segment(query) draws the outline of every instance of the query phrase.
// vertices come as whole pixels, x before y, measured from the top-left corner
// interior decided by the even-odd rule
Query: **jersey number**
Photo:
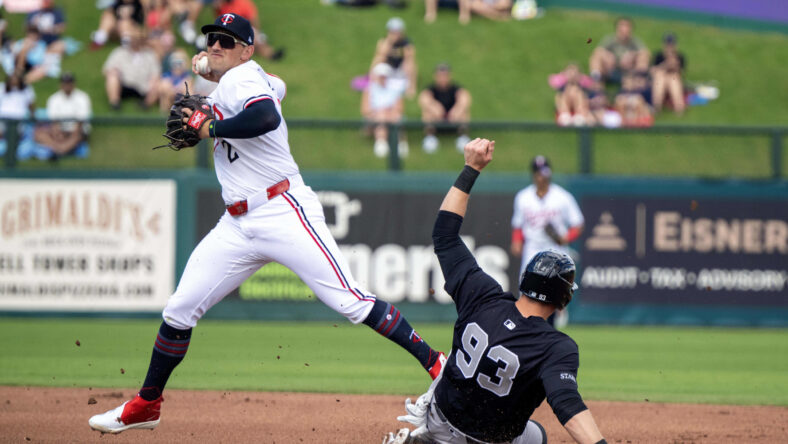
[[[475,322],[467,325],[462,336],[462,350],[459,350],[456,356],[456,364],[466,379],[472,378],[476,371],[486,351],[486,356],[495,362],[503,362],[503,367],[498,367],[495,376],[499,381],[495,383],[491,377],[482,373],[478,374],[476,381],[481,387],[492,392],[500,397],[507,396],[519,369],[520,363],[517,355],[501,345],[497,345],[487,350],[488,344],[488,334]]]
[[[238,151],[233,152],[233,148],[230,144],[223,140],[222,142],[222,146],[227,150],[227,156],[230,163],[231,163],[238,159],[240,155],[236,152]]]

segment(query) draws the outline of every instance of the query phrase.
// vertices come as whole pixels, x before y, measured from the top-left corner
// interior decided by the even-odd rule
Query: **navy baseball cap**
[[[531,169],[533,173],[539,173],[547,177],[551,177],[551,169],[550,164],[548,160],[545,156],[541,155],[536,155],[533,159],[531,163]]]
[[[211,32],[223,32],[231,35],[235,37],[239,40],[249,45],[253,45],[254,41],[254,32],[250,23],[247,19],[237,14],[227,13],[218,17],[213,24],[202,26],[201,31],[204,35]]]

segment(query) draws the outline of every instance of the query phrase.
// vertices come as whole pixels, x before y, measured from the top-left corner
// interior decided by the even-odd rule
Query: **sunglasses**
[[[213,46],[218,41],[221,48],[230,50],[235,48],[237,42],[243,46],[248,46],[247,44],[239,40],[234,37],[227,34],[213,32],[206,35],[207,39],[207,45],[209,48]]]

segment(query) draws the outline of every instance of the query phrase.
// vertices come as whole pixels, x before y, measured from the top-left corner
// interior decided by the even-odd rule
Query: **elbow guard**
[[[548,401],[552,409],[562,426],[577,414],[587,409],[579,393],[575,390],[561,390],[548,398]]]

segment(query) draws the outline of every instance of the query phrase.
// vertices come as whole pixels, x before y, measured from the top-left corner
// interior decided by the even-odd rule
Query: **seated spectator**
[[[425,14],[424,19],[426,23],[431,23],[435,21],[437,17],[437,12],[438,8],[448,8],[457,9],[459,12],[459,17],[458,19],[460,24],[466,24],[470,22],[471,16],[471,0],[425,0]]]
[[[413,98],[416,94],[417,69],[415,59],[415,49],[409,38],[404,34],[405,24],[401,18],[393,17],[386,23],[387,35],[378,41],[371,66],[373,67],[380,63],[386,63],[393,68],[393,73],[389,81],[394,85],[398,85],[405,93],[408,98]]]
[[[370,82],[362,94],[361,112],[364,119],[374,124],[373,134],[375,139],[373,152],[378,157],[385,157],[389,151],[387,123],[399,122],[403,115],[402,89],[398,86],[389,81],[393,71],[391,67],[383,62],[374,66],[370,73]],[[409,153],[407,143],[403,138],[398,147],[399,156],[404,157]]]
[[[12,48],[13,59],[12,70],[23,75],[26,84],[31,84],[47,76],[52,77],[56,77],[60,75],[61,59],[61,53],[48,51],[46,42],[42,39],[37,27],[31,24],[27,26],[25,37],[14,44]],[[6,65],[6,70],[10,67]]]
[[[157,86],[157,97],[161,111],[167,112],[174,102],[174,98],[176,93],[186,94],[186,85],[188,84],[189,91],[194,92],[192,85],[192,77],[190,67],[190,59],[184,50],[179,49],[170,54],[168,61],[169,69],[160,79]]]
[[[652,100],[656,112],[661,112],[665,99],[669,99],[674,111],[678,114],[682,114],[685,108],[684,89],[682,78],[683,71],[686,65],[685,58],[683,54],[677,50],[676,43],[676,35],[669,33],[663,37],[663,48],[655,56],[653,66],[651,70],[652,80]]]
[[[65,51],[65,45],[61,38],[66,26],[65,16],[61,8],[56,7],[53,0],[44,0],[40,9],[29,14],[26,20],[27,25],[34,27],[38,30],[41,40],[43,40],[47,46],[47,52],[54,52],[62,55]]]
[[[175,36],[171,30],[171,13],[167,0],[149,0],[146,7],[145,26],[148,37],[148,43],[157,54],[160,59],[164,59],[165,55],[171,51],[175,43]]]
[[[653,125],[653,117],[651,107],[649,103],[650,99],[650,92],[647,73],[631,71],[625,74],[622,78],[622,88],[616,96],[614,104],[616,110],[621,116],[621,122],[624,127],[647,127]]]
[[[606,36],[592,53],[589,64],[591,75],[595,80],[605,80],[609,82],[618,83],[625,72],[632,71],[647,71],[649,63],[650,52],[640,39],[632,35],[633,22],[630,18],[622,17],[616,20],[616,30],[615,35]]]
[[[160,75],[160,63],[155,52],[145,45],[145,41],[141,30],[130,30],[121,40],[121,45],[113,50],[104,64],[102,70],[105,77],[105,86],[110,106],[115,110],[119,110],[121,106],[121,100],[128,97],[141,99],[143,108],[146,108],[155,103],[157,96],[157,85]]]
[[[32,87],[26,85],[22,76],[17,72],[8,76],[5,82],[0,83],[0,120],[5,119],[13,119],[20,120],[32,117],[35,109],[35,93]],[[0,140],[6,138],[6,122],[0,122]],[[18,134],[21,139],[25,125],[20,123],[18,127]],[[5,153],[5,140],[0,145],[0,153]]]
[[[91,38],[91,49],[97,49],[104,45],[112,35],[116,35],[119,37],[131,32],[136,31],[144,27],[145,17],[145,11],[141,0],[115,0],[113,5],[104,10],[101,16],[98,30],[93,32]]]
[[[172,12],[180,23],[178,27],[182,38],[189,44],[194,44],[198,36],[194,25],[202,11],[203,7],[212,5],[215,0],[170,0]]]
[[[71,153],[86,141],[89,131],[88,121],[92,113],[90,99],[86,93],[76,88],[73,73],[64,73],[60,79],[60,89],[48,98],[46,108],[48,119],[60,122],[52,122],[40,125],[35,131],[34,136],[36,142],[49,148],[53,155],[57,157],[66,155]]]
[[[511,17],[511,12],[513,4],[511,0],[470,0],[470,9],[473,14],[476,14],[492,20],[503,21],[509,20]]]
[[[450,123],[458,125],[458,137],[456,141],[457,150],[462,150],[469,140],[467,133],[467,125],[470,119],[471,94],[465,89],[453,82],[451,70],[448,64],[439,64],[435,70],[432,84],[419,94],[419,104],[422,114],[422,121],[426,124],[425,129],[426,134],[422,144],[425,151],[429,153],[435,152],[439,147],[439,143],[436,133],[435,123]]]
[[[582,76],[576,63],[570,63],[561,74],[558,75],[562,77],[560,84],[555,84],[558,90],[555,96],[555,103],[557,115],[557,121],[560,126],[567,126],[571,125],[578,126],[593,125],[594,119],[590,109],[589,97],[596,92],[593,89],[594,82],[590,77]]]

